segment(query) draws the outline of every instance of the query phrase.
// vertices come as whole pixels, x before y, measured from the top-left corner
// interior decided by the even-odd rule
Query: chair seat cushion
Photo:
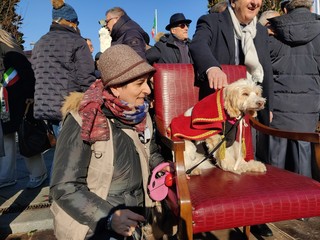
[[[214,230],[224,229],[285,220],[306,217],[320,216],[320,183],[311,179],[291,172],[267,165],[267,173],[247,173],[240,175],[224,171],[218,168],[204,170],[200,176],[194,176],[188,181],[193,212],[192,211],[193,227],[194,233],[204,232]]]

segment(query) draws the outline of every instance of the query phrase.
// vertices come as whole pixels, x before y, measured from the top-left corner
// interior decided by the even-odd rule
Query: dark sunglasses
[[[178,23],[177,27],[181,27],[179,28],[184,29],[186,27],[190,28],[189,27],[189,24],[183,23],[179,24]]]

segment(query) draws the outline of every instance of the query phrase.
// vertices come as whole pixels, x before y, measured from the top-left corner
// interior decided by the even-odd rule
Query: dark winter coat
[[[171,34],[167,35],[165,35],[161,37],[157,43],[152,47],[146,51],[146,57],[148,62],[152,65],[155,63],[181,63],[181,54],[178,47],[174,42],[176,40],[174,36]],[[188,39],[186,43],[188,47],[190,43],[190,39]],[[188,54],[191,60],[191,54],[189,50]]]
[[[123,15],[116,23],[113,27],[110,36],[111,34],[112,40],[111,45],[122,44],[128,45],[129,46],[135,50],[143,59],[146,59],[145,52],[146,54],[146,42],[145,37],[147,34],[141,27],[128,16],[127,15]]]
[[[132,126],[126,125],[117,120],[111,112],[105,108],[102,109],[110,125],[111,139],[107,141],[98,141],[91,145],[81,139],[81,127],[76,119],[81,117],[76,112],[75,105],[78,106],[71,97],[65,102],[66,109],[72,109],[71,114],[67,115],[58,140],[55,153],[51,184],[50,194],[54,200],[53,210],[55,218],[56,230],[59,236],[70,234],[70,239],[82,239],[74,234],[81,234],[81,229],[85,229],[84,234],[96,230],[106,237],[108,234],[106,227],[106,218],[110,213],[111,210],[120,205],[124,207],[135,206],[137,200],[149,199],[145,204],[148,206],[151,202],[146,192],[144,194],[135,196],[132,200],[132,196],[136,189],[143,189],[146,191],[146,180],[149,178],[148,169],[152,169],[164,160],[157,150],[157,146],[154,141],[154,139],[144,144],[139,141],[139,147],[130,135],[139,135]],[[63,217],[61,210],[55,211],[56,205],[69,215]],[[149,129],[153,129],[151,119],[149,116],[147,122]],[[99,147],[104,146],[103,150],[97,150]],[[70,216],[74,223],[70,223]],[[139,151],[143,148],[144,154]],[[103,222],[100,227],[99,221]]]
[[[37,42],[32,52],[32,66],[36,77],[35,96],[34,114],[35,118],[40,119],[53,120],[60,121],[62,117],[60,110],[65,96],[74,91],[79,92],[84,92],[96,78],[94,73],[95,69],[93,60],[86,42],[77,31],[70,27],[53,23],[50,28],[50,31],[46,34]]]
[[[276,128],[303,132],[314,132],[319,118],[320,108],[320,16],[313,14],[306,8],[298,8],[285,15],[270,19],[273,28],[275,29],[276,37],[270,37],[270,53],[273,65],[274,83],[274,117],[271,125]]]
[[[235,41],[233,25],[229,11],[227,9],[225,12],[204,15],[198,19],[195,35],[194,35],[190,45],[191,54],[197,71],[199,75],[199,80],[197,84],[200,86],[200,97],[203,98],[215,91],[209,88],[206,72],[210,67],[217,66],[219,67],[222,64],[235,64]],[[257,24],[257,32],[255,38],[253,39],[259,60],[264,70],[264,77],[262,85],[263,89],[263,96],[267,98],[267,102],[264,110],[259,112],[259,120],[265,124],[269,124],[269,112],[273,107],[273,90],[272,67],[267,42],[268,44],[268,36],[266,28],[259,24]]]
[[[6,88],[8,92],[9,105],[10,117],[10,121],[6,122],[2,122],[3,133],[5,134],[12,133],[17,131],[23,117],[26,105],[25,103],[27,98],[33,99],[34,95],[35,77],[30,63],[27,58],[22,52],[16,51],[3,43],[0,43],[0,66],[2,65],[4,67],[1,71],[1,78],[5,71],[12,67],[16,70],[20,78],[16,83],[11,86]]]

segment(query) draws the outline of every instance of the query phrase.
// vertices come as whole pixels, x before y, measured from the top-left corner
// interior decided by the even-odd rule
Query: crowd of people
[[[45,120],[52,127],[57,138],[52,168],[49,175],[40,153],[26,160],[30,176],[29,188],[39,187],[50,175],[50,193],[56,239],[144,239],[146,227],[151,224],[151,209],[154,203],[147,194],[147,185],[150,172],[159,164],[167,160],[161,154],[155,135],[156,127],[150,112],[150,95],[152,91],[149,84],[155,71],[152,65],[156,63],[192,63],[196,71],[195,85],[199,88],[199,100],[227,85],[227,77],[221,68],[221,64],[246,65],[248,78],[262,86],[264,96],[267,100],[265,109],[259,112],[258,120],[264,124],[275,128],[294,131],[312,132],[316,130],[320,112],[320,48],[320,16],[311,12],[313,0],[283,0],[280,5],[282,12],[270,11],[260,14],[263,0],[234,0],[222,1],[197,20],[195,34],[189,38],[189,25],[193,22],[182,13],[173,13],[165,28],[168,32],[159,38],[155,45],[150,47],[150,39],[147,33],[118,6],[106,11],[105,24],[112,38],[111,47],[92,58],[93,48],[91,40],[80,35],[78,16],[74,8],[63,1],[53,0],[51,29],[35,43],[30,63],[17,43],[9,33],[0,28],[0,63],[1,77],[13,69],[17,77],[1,81],[0,144],[0,188],[15,184],[16,139],[15,134],[23,115],[26,99],[34,99],[34,118]],[[306,142],[285,140],[256,133],[256,159],[284,169],[289,155],[293,161],[293,171],[312,178],[311,163],[311,144]],[[263,236],[273,236],[266,224],[253,226],[251,230]]]

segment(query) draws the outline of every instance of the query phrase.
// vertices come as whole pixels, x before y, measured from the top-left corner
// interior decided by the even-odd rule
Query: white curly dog
[[[232,118],[238,118],[244,114],[248,114],[254,117],[257,115],[257,111],[263,109],[266,99],[262,97],[262,91],[261,87],[250,80],[246,79],[241,79],[225,87],[223,91],[223,95],[224,107],[228,115]],[[265,172],[266,168],[263,163],[253,159],[245,162],[241,146],[242,143],[235,140],[232,145],[226,148],[223,155],[218,154],[218,150],[214,152],[214,157],[218,166],[224,170],[240,174],[246,172]],[[185,167],[187,171],[205,158],[205,155],[197,152],[197,145],[204,143],[202,142],[193,142],[185,139],[185,153],[184,151]],[[208,138],[204,141],[209,153],[222,141],[223,135],[217,134]],[[204,161],[191,172],[192,175],[197,175],[201,174],[201,170],[214,167],[214,164],[209,160]],[[238,130],[241,137],[242,126],[247,124],[244,120],[239,120]],[[192,112],[192,108],[185,112],[184,116],[191,116]]]

